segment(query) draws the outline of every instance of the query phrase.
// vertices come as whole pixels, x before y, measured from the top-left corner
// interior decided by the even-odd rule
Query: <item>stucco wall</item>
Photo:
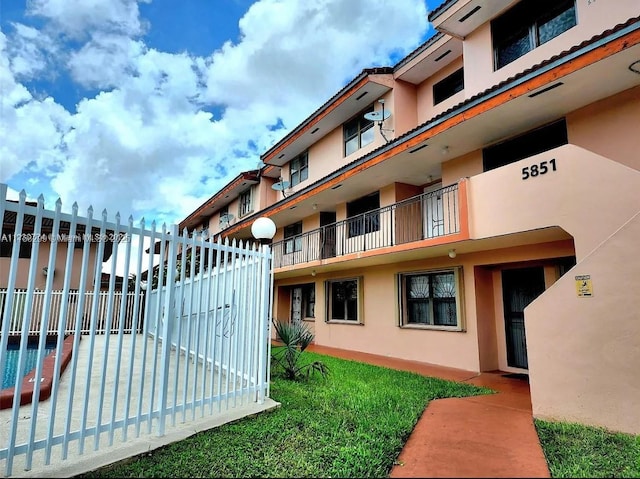
[[[374,125],[374,141],[345,157],[344,152],[344,145],[343,126],[340,125],[308,148],[308,179],[287,190],[288,195],[293,193],[326,176],[341,167],[353,161],[385,143],[378,126]],[[385,102],[385,111],[394,112],[394,97],[391,91],[381,97]],[[383,127],[390,130],[394,130],[395,114],[393,114],[384,122]],[[282,175],[285,180],[289,180],[289,162],[282,169]],[[376,111],[382,110],[377,98],[371,100]],[[392,139],[398,133],[384,132],[388,139]]]
[[[638,86],[575,111],[566,116],[569,142],[581,146],[594,152],[617,161],[636,170],[640,170],[640,140],[637,134],[640,117],[640,86]]]
[[[42,272],[43,268],[48,266],[51,242],[40,242],[39,245],[38,257],[35,269],[35,282],[34,284],[36,289],[44,289],[47,278]],[[55,268],[53,279],[53,290],[62,290],[64,281],[67,250],[67,243],[58,243],[55,261]],[[27,288],[28,284],[31,259],[27,258],[18,259],[18,265],[15,288]],[[80,282],[80,277],[83,249],[74,249],[73,256],[73,266],[70,279],[70,287],[74,289],[79,288]],[[98,243],[92,243],[90,247],[89,262],[89,271],[88,269],[86,288],[93,288],[96,255]],[[6,288],[8,284],[8,279],[10,270],[11,258],[0,258],[0,288]]]
[[[504,322],[496,319],[496,309],[492,293],[496,287],[493,278],[494,272],[500,270],[500,265],[534,261],[543,262],[573,254],[573,243],[569,240],[507,248],[491,249],[491,243],[486,251],[459,255],[454,259],[444,256],[428,259],[418,257],[413,261],[361,268],[347,268],[342,271],[325,272],[319,271],[315,277],[307,273],[294,278],[275,281],[277,303],[274,307],[274,314],[288,318],[290,305],[288,289],[292,284],[316,283],[315,319],[314,324],[317,344],[425,362],[474,371],[498,369],[499,348],[505,349],[504,339],[499,344],[497,331]],[[462,266],[462,307],[465,331],[460,332],[403,328],[398,327],[399,311],[396,275],[400,273],[448,268]],[[363,324],[327,323],[324,282],[329,279],[350,278],[362,276]]]
[[[640,214],[638,214],[593,251],[525,310],[531,392],[534,417],[591,424],[640,435],[640,294],[640,263],[635,256],[640,242]],[[593,297],[578,297],[575,276],[590,275],[593,292]]]
[[[463,60],[461,56],[448,65],[437,72],[418,86],[416,90],[417,96],[418,125],[423,123],[435,116],[449,109],[464,100],[465,96],[465,91],[464,89],[434,106],[433,85],[463,67]]]
[[[469,209],[471,237],[478,239],[537,229],[549,226],[559,226],[575,238],[576,255],[579,260],[585,256],[640,209],[640,172],[574,145],[566,145],[470,178],[469,185]],[[526,180],[522,180],[522,168],[552,159],[556,160],[557,170]]]

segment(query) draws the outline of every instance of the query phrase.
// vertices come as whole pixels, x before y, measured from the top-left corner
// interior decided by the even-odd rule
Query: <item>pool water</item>
[[[2,373],[2,384],[0,389],[10,388],[15,386],[16,378],[18,374],[18,365],[20,344],[9,344],[6,351],[7,355],[4,370]],[[24,377],[36,366],[38,357],[38,344],[27,344],[25,368],[19,376]],[[56,343],[45,343],[45,357],[53,350],[56,348]]]

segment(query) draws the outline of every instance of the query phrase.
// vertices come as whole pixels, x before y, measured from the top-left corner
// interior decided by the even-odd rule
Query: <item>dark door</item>
[[[528,369],[524,315],[524,309],[544,291],[544,267],[533,267],[517,269],[503,270],[502,274],[505,327],[507,356],[507,365],[513,367]]]
[[[321,255],[322,259],[334,257],[336,256],[336,212],[320,212],[320,223],[321,229],[320,233],[321,249]]]

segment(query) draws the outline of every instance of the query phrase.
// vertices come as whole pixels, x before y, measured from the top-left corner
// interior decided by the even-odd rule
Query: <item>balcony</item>
[[[424,246],[446,242],[448,236],[456,235],[456,240],[461,230],[461,205],[466,213],[466,193],[463,202],[459,183],[426,193],[334,223],[274,243],[272,247],[275,269],[318,261],[330,262],[332,258],[344,258],[350,255],[385,249],[379,253],[385,253],[392,247],[427,240]]]

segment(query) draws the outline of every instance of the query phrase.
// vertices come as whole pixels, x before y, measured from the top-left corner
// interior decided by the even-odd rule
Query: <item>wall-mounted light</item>
[[[442,147],[441,152],[442,155],[447,155],[449,152],[449,147],[445,145],[445,146]]]
[[[314,278],[315,277],[317,273],[316,274],[316,270],[312,270],[311,274]]]
[[[312,206],[313,211],[314,210],[317,210],[317,205],[315,202]]]
[[[450,249],[448,253],[448,256],[453,259],[454,258],[457,256],[455,249]]]
[[[43,275],[46,276],[48,275],[48,267],[43,267],[42,270]]]

